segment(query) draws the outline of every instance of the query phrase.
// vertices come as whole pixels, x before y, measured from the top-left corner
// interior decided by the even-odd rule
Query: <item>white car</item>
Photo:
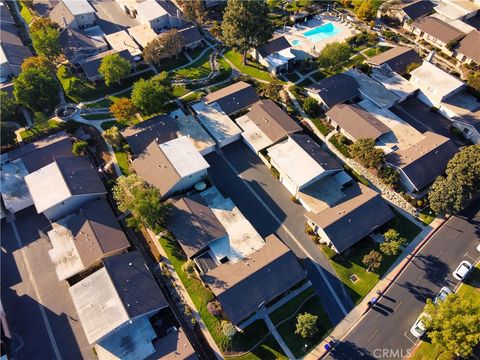
[[[425,335],[426,331],[426,326],[425,322],[427,319],[431,319],[431,318],[428,314],[424,313],[422,313],[417,319],[411,328],[410,331],[415,337],[420,339],[421,338]]]
[[[465,260],[463,260],[455,270],[453,273],[453,277],[460,281],[463,281],[472,269],[473,267],[471,263]]]
[[[445,301],[446,297],[450,294],[452,294],[452,291],[446,286],[445,286],[441,288],[441,289],[435,298],[434,297],[433,303],[436,305],[438,305],[440,301]]]

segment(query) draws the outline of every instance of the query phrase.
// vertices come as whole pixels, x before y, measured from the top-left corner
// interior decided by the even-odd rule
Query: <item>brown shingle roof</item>
[[[296,143],[314,160],[325,170],[339,170],[343,169],[342,165],[332,156],[323,150],[321,148],[319,144],[307,134],[293,134],[289,136]]]
[[[429,17],[421,18],[412,23],[411,27],[415,27],[423,31],[433,37],[447,44],[451,41],[456,40],[460,38],[465,35],[464,33],[452,26],[437,18],[429,16]]]
[[[284,138],[289,134],[303,130],[293,119],[274,102],[269,99],[265,100],[260,100],[252,106],[250,112],[247,114],[249,119],[253,122],[266,134],[268,138],[274,142],[276,142]]]
[[[232,114],[244,109],[259,100],[254,87],[247,83],[242,81],[240,81],[211,93],[205,96],[204,100],[208,104],[216,102],[224,112],[228,115]]]
[[[305,278],[305,274],[293,253],[274,235],[270,235],[265,239],[266,243],[262,248],[236,263],[228,263],[222,264],[209,272],[203,279],[220,301],[223,309],[232,323],[237,324],[256,311],[261,304],[272,300],[291,288]]]
[[[480,63],[480,30],[473,30],[463,39],[461,40],[459,48],[458,47],[457,52],[466,56],[478,63]]]
[[[374,116],[359,106],[358,105],[340,104],[330,109],[326,114],[327,116],[344,130],[353,138],[357,140],[365,138],[369,138],[376,139],[382,135],[392,131]]]
[[[321,80],[316,83],[306,87],[307,90],[317,94],[329,108],[337,104],[345,102],[359,95],[359,84],[353,77],[343,74],[337,74]]]
[[[422,64],[422,59],[413,49],[405,47],[398,46],[377,55],[367,60],[368,63],[379,66],[385,64],[386,64],[395,72],[401,75],[405,74],[407,72],[407,68],[410,64],[415,63]]]

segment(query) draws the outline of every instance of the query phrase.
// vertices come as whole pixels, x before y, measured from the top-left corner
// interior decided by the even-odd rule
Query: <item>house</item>
[[[71,64],[78,65],[85,59],[108,50],[108,43],[104,40],[105,35],[99,26],[95,26],[84,30],[76,30],[72,28],[68,28],[63,30],[60,35],[60,44],[63,52]]]
[[[69,289],[75,308],[89,344],[95,344],[95,351],[100,359],[144,359],[156,352],[153,342],[157,336],[150,319],[168,307],[168,303],[150,271],[145,264],[142,255],[136,251],[114,256],[103,259],[103,267],[73,285]]]
[[[419,18],[424,17],[433,13],[435,4],[430,1],[420,0],[406,5],[401,8],[397,15],[398,19],[400,20],[402,24],[409,23],[413,22]]]
[[[103,196],[107,192],[97,172],[92,166],[89,161],[81,157],[68,157],[64,158],[57,158],[51,163],[25,176],[24,178],[38,214],[43,213],[49,220],[54,221],[67,215],[75,211],[88,202]]]
[[[47,165],[52,163],[58,157],[73,157],[72,150],[72,144],[68,136],[65,132],[61,132],[35,142],[33,142],[2,155],[1,174],[1,195],[6,210],[11,213],[15,213],[28,207],[33,205],[33,201],[28,188],[24,179],[28,174],[34,172]]]
[[[400,46],[397,46],[384,52],[370,58],[366,60],[367,63],[373,66],[385,68],[396,73],[400,75],[404,75],[408,72],[407,69],[411,64],[421,64],[422,60],[420,56],[416,53],[414,49]]]
[[[111,48],[120,52],[124,50],[128,51],[133,59],[139,60],[142,52],[137,44],[127,32],[126,30],[122,30],[105,36],[106,41],[107,41]]]
[[[297,197],[299,191],[327,175],[343,170],[343,167],[333,158],[322,150],[318,144],[309,136],[304,134],[292,134],[284,141],[269,148],[267,152],[271,165],[279,174],[279,180],[293,196]]]
[[[480,4],[474,1],[466,0],[444,0],[435,7],[435,12],[440,15],[452,20],[466,20],[476,16],[480,8]]]
[[[445,52],[450,55],[453,53],[446,46],[458,41],[465,36],[465,33],[450,24],[432,16],[417,19],[417,20],[411,24],[412,31],[417,37],[427,41],[433,45],[441,48]]]
[[[149,43],[158,37],[157,33],[151,28],[149,24],[142,24],[132,27],[131,27],[127,30],[130,35],[135,41],[142,49],[146,47],[148,43]]]
[[[343,252],[359,241],[364,238],[389,221],[394,218],[393,212],[383,199],[380,194],[362,184],[358,184],[345,189],[346,196],[337,203],[318,212],[308,212],[305,216],[307,219],[307,223],[320,238],[320,242],[326,244],[338,253]]]
[[[136,18],[143,24],[149,24],[152,29],[157,32],[170,27],[170,16],[168,12],[155,0],[144,0],[146,1],[136,3]]]
[[[435,180],[438,176],[443,174],[446,168],[448,162],[458,150],[456,146],[452,140],[443,136],[428,131],[424,133],[425,138],[416,144],[406,149],[398,150],[387,155],[385,160],[388,165],[399,171],[401,184],[410,192],[417,192],[423,190]]]
[[[0,30],[1,34],[0,43],[0,83],[3,83],[19,74],[21,65],[24,59],[33,55],[28,47],[24,46],[17,32],[17,29],[14,20],[5,4],[2,2],[0,5]]]
[[[265,239],[265,245],[238,262],[227,262],[213,269],[206,274],[202,276],[203,281],[212,291],[220,302],[223,310],[233,324],[237,325],[259,310],[263,305],[277,298],[296,285],[305,278],[305,274],[292,251],[287,248],[273,233]]]
[[[344,74],[335,74],[305,88],[309,96],[318,101],[324,110],[327,110],[337,104],[339,104],[354,100],[356,98],[360,95],[359,89],[359,85],[354,78]]]
[[[286,139],[288,135],[302,131],[301,127],[285,112],[274,102],[269,99],[259,101],[253,105],[248,113],[236,119],[237,124],[243,129],[242,136],[247,145],[256,153],[282,140]]]
[[[152,186],[156,187],[164,199],[193,187],[197,183],[203,180],[207,175],[208,164],[196,149],[192,143],[186,136],[183,136],[163,143],[159,143],[155,140],[150,143],[144,151],[133,160],[132,165],[137,174]]]
[[[374,116],[364,109],[357,105],[343,104],[338,104],[325,113],[329,121],[337,131],[339,131],[352,141],[354,142],[361,139],[370,138],[376,140],[385,134],[386,134],[392,131]]]
[[[94,26],[96,21],[94,9],[87,0],[61,0],[53,9],[49,14],[51,20],[59,25],[61,29],[71,28],[75,30],[82,30]]]
[[[426,104],[426,105],[431,106],[439,107],[441,102],[448,97],[456,93],[461,91],[465,88],[465,84],[460,80],[444,71],[428,61],[424,61],[420,67],[411,72],[411,77],[409,81],[420,89],[417,95],[418,99]]]
[[[455,52],[457,59],[461,62],[467,64],[474,62],[480,65],[480,30],[473,30],[464,37],[460,42],[458,47]]]
[[[129,51],[125,49],[120,51],[112,49],[84,59],[80,63],[82,68],[89,81],[95,82],[102,80],[102,76],[98,71],[102,61],[106,56],[110,55],[117,54],[128,61],[133,67],[134,60]]]
[[[234,115],[246,109],[259,100],[260,100],[253,86],[243,81],[240,81],[208,94],[203,98],[204,102],[209,105],[216,103],[221,110],[229,116]]]
[[[214,140],[220,148],[240,139],[242,131],[220,108],[216,103],[209,105],[203,102],[198,102],[191,107],[197,115],[196,116],[200,123]]]
[[[295,55],[291,51],[291,45],[284,36],[279,36],[272,39],[258,49],[253,49],[251,53],[254,59],[267,68],[270,73],[279,74],[288,71],[290,63],[295,59]]]
[[[129,242],[114,215],[106,199],[96,199],[83,206],[78,211],[52,223],[52,230],[47,231],[52,247],[49,251],[49,256],[54,264],[58,279],[61,281],[99,265],[104,257],[121,254],[130,246]]]
[[[123,137],[125,138],[130,147],[130,148],[134,155],[140,155],[147,147],[150,144],[155,140],[160,144],[177,138],[177,134],[178,128],[177,123],[174,119],[167,115],[160,115],[126,128],[121,132]]]
[[[409,81],[395,72],[389,70],[385,67],[372,68],[370,76],[379,83],[387,90],[391,92],[398,97],[397,98],[396,102],[400,103],[416,95],[418,87],[409,82]]]
[[[176,132],[177,137],[186,136],[192,143],[198,152],[203,156],[207,155],[215,150],[215,142],[210,136],[207,132],[196,120],[191,114],[186,116],[180,117],[175,119],[175,122],[178,129]]]
[[[182,51],[195,48],[202,45],[203,41],[203,37],[196,26],[190,26],[179,30],[179,34],[182,38]]]

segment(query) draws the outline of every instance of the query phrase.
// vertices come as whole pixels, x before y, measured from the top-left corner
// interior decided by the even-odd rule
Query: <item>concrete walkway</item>
[[[264,320],[267,326],[271,333],[277,341],[285,354],[286,354],[289,359],[295,359],[295,357],[288,347],[285,343],[283,339],[280,335],[268,316],[264,316]]]

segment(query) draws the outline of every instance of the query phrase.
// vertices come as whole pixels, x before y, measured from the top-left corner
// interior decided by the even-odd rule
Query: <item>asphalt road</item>
[[[330,359],[399,359],[408,356],[410,350],[417,340],[410,332],[411,327],[423,309],[427,298],[434,298],[441,287],[446,285],[453,289],[458,285],[458,281],[452,277],[452,272],[462,260],[467,260],[473,263],[480,257],[480,253],[476,249],[480,239],[480,199],[461,214],[448,220],[444,226],[435,233],[380,300],[378,305],[368,312],[363,319],[329,356]]]
[[[206,156],[206,160],[210,164],[209,175],[213,182],[225,197],[230,197],[260,234],[264,237],[274,233],[302,260],[308,276],[320,296],[325,309],[334,324],[342,320],[346,314],[354,306],[343,284],[339,281],[325,256],[305,233],[305,209],[291,200],[291,196],[281,183],[274,179],[270,171],[252,151],[242,141],[238,141],[222,149],[222,154],[213,153]],[[305,250],[311,257],[307,257]],[[316,264],[321,268],[320,272]]]

